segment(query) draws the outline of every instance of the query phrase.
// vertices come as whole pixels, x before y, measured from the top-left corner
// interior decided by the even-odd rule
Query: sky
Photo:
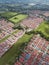
[[[42,3],[49,4],[49,0],[0,0],[0,4],[2,1],[2,3],[9,2],[21,2],[19,1],[27,3],[29,2],[34,3],[39,2],[37,3]]]

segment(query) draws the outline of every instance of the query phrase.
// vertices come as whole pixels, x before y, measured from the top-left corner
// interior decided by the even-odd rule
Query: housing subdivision
[[[1,31],[0,36],[0,57],[4,55],[14,44],[15,43],[16,43],[18,39],[22,37],[25,33],[25,31],[21,30],[19,30],[16,34],[15,31],[17,31],[12,28],[14,25],[13,23],[9,22],[5,21],[7,20],[2,19],[1,21],[0,19],[0,27]],[[5,41],[4,39],[5,37]],[[12,33],[13,33],[13,34],[12,35]]]
[[[24,65],[22,64],[27,65],[49,65],[49,42],[47,41],[45,41],[47,40],[41,37],[40,37],[39,33],[38,35],[35,35],[30,41],[26,47],[25,45],[24,51],[22,50],[21,49],[22,53],[21,54],[16,61],[14,65]]]
[[[48,15],[49,11],[44,11],[36,10],[32,10],[34,11],[30,11],[29,14],[25,14],[19,13],[16,15],[13,11],[11,15],[8,15],[9,13],[8,11],[8,14],[6,12],[6,16],[10,16],[6,18],[8,19],[3,18],[1,19],[0,20],[0,65],[49,65],[49,13]],[[14,16],[12,15],[15,14]],[[4,60],[5,58],[5,62]],[[4,15],[5,17],[5,14]]]
[[[3,20],[0,20],[0,29],[1,31],[0,36],[0,40],[4,38],[4,37],[8,35],[14,31],[15,30],[11,28],[15,25],[13,23],[9,22],[8,23],[5,19],[1,19]]]

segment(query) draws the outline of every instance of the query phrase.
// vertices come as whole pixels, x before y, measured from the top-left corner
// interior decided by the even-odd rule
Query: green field
[[[47,37],[49,38],[49,22],[44,21],[36,30],[37,31],[41,32],[42,33]]]
[[[5,13],[0,13],[0,18],[4,18],[7,19],[7,20],[12,22],[13,23],[17,23],[21,21],[27,17],[28,15],[16,13],[17,12],[3,12]]]
[[[18,43],[15,43],[13,47],[2,57],[0,59],[0,65],[7,65],[5,64],[9,63],[9,65],[13,65],[12,61],[13,62],[14,62],[16,57],[19,51],[20,53],[20,50],[18,49],[22,44],[26,43],[30,40],[33,35],[34,34],[26,35],[28,34],[23,34],[25,35],[16,42]]]
[[[0,13],[1,16],[5,18],[10,18],[18,14],[15,12],[3,12],[5,13]]]
[[[21,21],[27,17],[28,16],[24,14],[20,14],[18,15],[13,17],[8,20],[12,21],[10,22],[17,23]]]

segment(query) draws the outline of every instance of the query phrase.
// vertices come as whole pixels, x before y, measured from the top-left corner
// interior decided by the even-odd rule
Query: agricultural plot
[[[10,22],[17,23],[21,21],[27,17],[27,15],[21,14],[18,15],[13,17],[8,20],[12,21]]]

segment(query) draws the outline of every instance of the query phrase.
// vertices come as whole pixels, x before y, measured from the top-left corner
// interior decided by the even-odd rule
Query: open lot
[[[18,15],[13,17],[8,20],[12,22],[14,23],[18,23],[27,17],[28,16],[24,14],[20,14]]]
[[[42,33],[47,37],[49,38],[49,22],[48,22],[44,21],[46,22],[41,23],[41,25],[35,30],[41,32]]]
[[[9,18],[13,17],[14,16],[18,14],[15,12],[3,12],[5,13],[0,13],[1,16],[8,19]]]

